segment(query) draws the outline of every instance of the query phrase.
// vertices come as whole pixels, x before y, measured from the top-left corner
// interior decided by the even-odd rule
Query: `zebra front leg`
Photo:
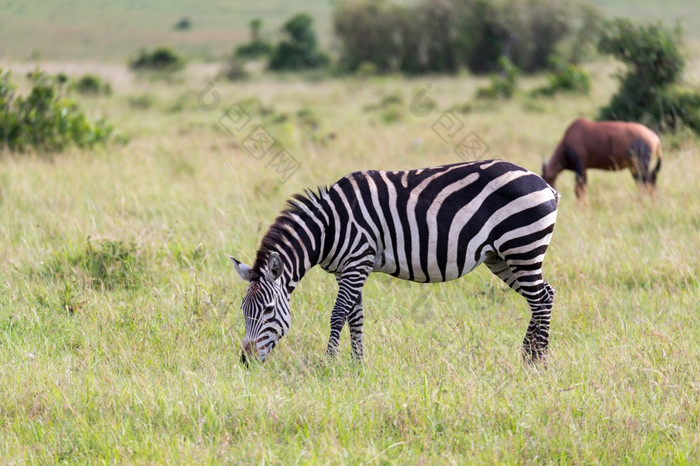
[[[364,321],[363,310],[362,294],[361,292],[352,310],[347,319],[350,335],[352,351],[354,358],[358,361],[362,361],[363,357],[363,325]]]
[[[337,298],[331,314],[330,323],[330,335],[328,343],[327,352],[328,356],[335,356],[338,350],[340,334],[348,316],[352,316],[354,322],[357,320],[356,312],[357,306],[359,303],[360,315],[362,319],[361,304],[361,291],[369,273],[369,269],[362,269],[344,272],[338,280],[339,284],[339,289]],[[353,336],[352,323],[351,326],[351,337]],[[360,325],[360,343],[361,341],[361,323]]]

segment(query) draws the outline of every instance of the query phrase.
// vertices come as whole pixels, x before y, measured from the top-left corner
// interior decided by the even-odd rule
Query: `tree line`
[[[522,71],[529,73],[548,68],[553,54],[573,63],[580,61],[592,50],[601,22],[601,14],[588,4],[553,0],[423,0],[411,5],[390,1],[364,0],[350,0],[339,3],[333,15],[333,31],[338,44],[334,67],[341,72],[358,72],[419,74],[426,73],[455,73],[464,68],[478,74],[498,70],[500,57],[504,56]],[[312,18],[303,12],[289,19],[282,27],[280,42],[275,45],[264,39],[261,34],[262,22],[258,18],[251,21],[251,40],[237,48],[235,56],[241,60],[269,57],[269,68],[275,70],[297,70],[324,66],[332,63],[327,54],[319,50]]]
[[[238,47],[230,66],[230,77],[238,78],[245,75],[242,62],[248,59],[267,58],[269,69],[276,71],[296,71],[330,66],[335,73],[379,74],[392,73],[415,75],[430,73],[454,74],[463,69],[476,73],[491,73],[491,87],[479,90],[476,97],[509,98],[514,94],[518,75],[546,70],[552,73],[549,85],[535,91],[535,95],[545,96],[560,92],[588,93],[591,78],[577,64],[596,53],[611,55],[627,65],[627,73],[618,76],[620,87],[607,106],[601,108],[600,119],[635,120],[659,129],[675,129],[686,126],[700,133],[700,92],[681,85],[684,60],[679,49],[681,29],[668,29],[659,24],[637,24],[625,19],[605,20],[596,8],[584,2],[549,0],[423,0],[410,4],[389,0],[347,0],[338,4],[333,15],[333,31],[338,43],[334,61],[319,48],[311,17],[303,13],[295,15],[284,24],[280,41],[275,46],[262,38],[260,20],[251,21],[251,41]]]

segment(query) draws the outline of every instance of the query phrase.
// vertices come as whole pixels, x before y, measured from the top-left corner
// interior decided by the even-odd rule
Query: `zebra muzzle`
[[[242,364],[248,367],[248,363],[249,359],[253,359],[256,348],[255,341],[249,341],[244,340],[243,345],[243,349],[241,353],[241,357],[240,360]]]

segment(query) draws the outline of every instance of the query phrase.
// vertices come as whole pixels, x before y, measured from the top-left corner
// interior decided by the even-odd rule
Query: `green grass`
[[[529,317],[526,302],[482,267],[461,280],[439,285],[418,285],[373,274],[366,288],[365,364],[353,364],[346,330],[338,360],[328,362],[324,355],[336,280],[315,268],[292,296],[293,327],[266,363],[245,369],[238,361],[244,322],[238,306],[246,290],[227,258],[231,254],[250,262],[261,237],[289,196],[308,186],[331,183],[347,172],[367,168],[400,169],[455,162],[458,156],[430,128],[444,110],[472,103],[472,111],[460,115],[466,130],[476,132],[491,152],[537,171],[573,117],[593,115],[615,89],[609,66],[592,67],[593,96],[477,103],[470,98],[486,80],[467,77],[416,79],[381,78],[309,82],[294,76],[215,86],[222,105],[208,111],[197,106],[197,95],[208,81],[206,74],[188,75],[177,82],[124,81],[109,96],[77,97],[91,116],[104,115],[130,139],[129,145],[68,152],[54,156],[4,154],[0,159],[0,428],[0,458],[9,463],[382,463],[697,463],[700,459],[700,295],[698,261],[700,218],[698,140],[686,137],[664,138],[666,156],[660,177],[658,202],[638,198],[631,174],[590,172],[588,208],[575,203],[572,173],[563,174],[557,186],[563,196],[544,275],[558,291],[552,321],[551,358],[547,366],[526,366],[519,351]],[[263,124],[301,164],[288,182],[280,185],[277,173],[246,153],[241,139],[218,126],[224,108],[243,101],[255,124]],[[437,109],[421,118],[408,111],[412,97],[428,85]],[[400,118],[390,121],[365,109],[391,95]],[[537,78],[523,81],[527,89],[543,83]],[[310,114],[319,128],[305,123]]]
[[[76,61],[95,60],[125,63],[142,47],[170,46],[190,57],[209,60],[231,52],[235,46],[249,39],[248,22],[257,17],[264,19],[263,34],[274,39],[284,21],[296,13],[307,12],[314,17],[322,44],[327,47],[332,45],[332,22],[333,2],[326,0],[305,1],[299,0],[269,0],[262,2],[219,0],[196,1],[192,0],[153,0],[146,2],[123,0],[96,2],[89,0],[47,0],[40,2],[28,2],[21,0],[0,0],[0,58],[10,61],[25,60],[67,60]],[[668,25],[680,22],[690,42],[696,44],[700,37],[700,8],[695,0],[677,0],[667,1],[591,0],[593,4],[600,7],[606,16],[623,16],[645,21],[661,21]],[[185,16],[192,20],[192,29],[185,31],[174,31],[173,26]]]

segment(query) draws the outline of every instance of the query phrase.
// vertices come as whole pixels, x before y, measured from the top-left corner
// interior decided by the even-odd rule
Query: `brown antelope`
[[[552,187],[560,171],[568,169],[576,173],[575,193],[578,199],[586,199],[586,170],[590,168],[609,170],[619,170],[630,168],[635,181],[654,195],[656,190],[656,178],[661,167],[662,149],[659,137],[650,129],[639,123],[616,121],[593,122],[579,117],[566,130],[564,136],[548,162],[543,162],[542,176]],[[655,167],[651,170],[651,160],[654,154],[658,155]]]

